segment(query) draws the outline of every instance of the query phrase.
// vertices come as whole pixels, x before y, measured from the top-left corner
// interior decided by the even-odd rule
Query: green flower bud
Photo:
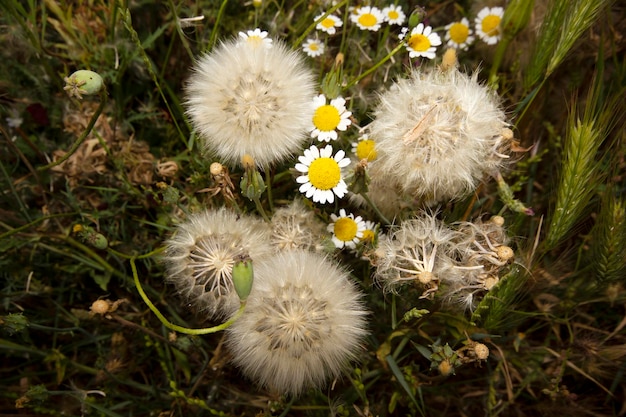
[[[420,23],[423,21],[427,14],[426,9],[420,6],[417,6],[413,11],[409,17],[408,24],[409,33],[413,28],[414,28]]]
[[[242,177],[240,184],[242,194],[251,200],[256,200],[260,198],[266,188],[264,181],[260,173],[255,168],[253,160],[246,154],[243,159],[243,164],[245,169],[245,173]]]
[[[239,261],[237,261],[233,267],[232,274],[232,280],[236,291],[241,301],[245,301],[250,293],[252,288],[254,275],[252,261],[248,256],[242,256]]]
[[[70,97],[75,97],[82,100],[82,95],[93,95],[98,93],[102,90],[104,83],[102,78],[98,73],[87,70],[78,70],[69,76],[64,78],[66,84],[63,90],[67,91]]]

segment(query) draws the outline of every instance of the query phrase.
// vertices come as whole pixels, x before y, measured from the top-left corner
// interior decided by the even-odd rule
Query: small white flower
[[[469,22],[466,18],[462,18],[461,21],[451,23],[445,26],[446,32],[445,39],[448,41],[446,46],[453,48],[467,50],[469,45],[473,43],[474,40],[473,33],[469,26]]]
[[[302,48],[305,53],[311,57],[315,57],[319,56],[323,54],[325,49],[325,45],[318,39],[308,38],[302,47]]]
[[[409,56],[412,58],[419,57],[424,57],[430,59],[434,59],[435,57],[436,46],[441,45],[441,40],[438,34],[432,31],[432,27],[426,26],[422,23],[419,23],[406,37],[406,47],[409,52]]]
[[[341,96],[331,100],[330,104],[326,104],[326,98],[322,93],[313,99],[314,113],[312,118],[313,126],[311,132],[311,136],[321,141],[329,142],[338,138],[337,130],[345,131],[351,123],[350,117],[352,113],[346,110],[345,101]]]
[[[401,6],[397,5],[391,5],[383,8],[382,12],[384,16],[384,20],[391,25],[402,25],[406,19],[406,15],[402,10]]]
[[[298,156],[300,162],[295,165],[296,170],[304,174],[296,178],[296,182],[302,184],[299,189],[306,197],[322,204],[334,202],[334,195],[341,199],[347,192],[347,186],[342,177],[341,169],[349,165],[351,161],[345,157],[345,152],[341,149],[332,157],[333,149],[331,145],[327,145],[325,148],[319,149],[315,146],[312,146],[308,149],[304,151],[304,156]]]
[[[366,243],[373,242],[377,234],[377,232],[378,224],[372,221],[366,220],[365,223],[365,230],[363,231],[363,235],[361,238],[361,242]]]
[[[501,31],[500,24],[504,14],[504,9],[501,7],[492,7],[494,8],[485,7],[480,11],[475,19],[475,24],[476,34],[485,42],[490,45],[495,44],[501,39]]]
[[[369,134],[365,134],[360,137],[358,141],[352,143],[352,151],[356,156],[359,161],[365,159],[369,162],[374,161],[377,157],[377,153],[374,139],[369,138]]]
[[[242,38],[241,41],[250,43],[256,46],[262,46],[268,48],[272,48],[272,39],[267,37],[269,32],[265,31],[262,31],[258,28],[253,30],[249,30],[246,32],[239,32],[239,36]]]
[[[384,21],[384,16],[382,12],[376,7],[365,6],[357,9],[354,13],[350,15],[351,20],[362,30],[378,31],[381,25]]]
[[[363,236],[365,229],[365,223],[361,217],[361,216],[354,217],[353,213],[347,214],[345,210],[341,209],[338,216],[334,214],[331,214],[332,223],[328,225],[328,231],[332,233],[332,240],[336,247],[340,249],[344,247],[355,249],[356,245]]]
[[[341,27],[343,24],[342,20],[337,17],[337,16],[330,14],[321,21],[316,25],[316,29],[327,33],[333,36],[336,32],[336,28]],[[314,19],[316,21],[322,17],[325,14],[323,13],[319,15]]]

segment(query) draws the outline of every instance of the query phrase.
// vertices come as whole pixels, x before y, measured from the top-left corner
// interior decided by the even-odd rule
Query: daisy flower
[[[364,243],[368,243],[373,242],[377,232],[377,228],[378,224],[372,221],[367,221],[363,222],[365,223],[365,229],[362,236],[360,241]]]
[[[438,34],[432,31],[432,27],[426,26],[422,23],[419,23],[406,37],[406,47],[409,52],[409,56],[412,58],[419,57],[424,57],[430,59],[434,59],[435,57],[436,46],[441,45],[441,40]]]
[[[333,150],[332,146],[328,144],[325,148],[319,149],[314,145],[304,151],[304,156],[298,156],[300,162],[295,165],[296,170],[304,174],[296,178],[297,183],[302,184],[299,189],[306,197],[322,204],[334,202],[334,195],[341,199],[347,192],[347,186],[342,177],[341,169],[349,165],[351,161],[345,157],[345,152],[341,149],[332,157]]]
[[[323,93],[313,99],[314,113],[312,118],[313,128],[311,132],[311,136],[321,141],[329,142],[338,138],[337,130],[345,131],[352,121],[348,118],[353,114],[349,111],[347,111],[345,105],[346,101],[342,97],[338,97],[330,101],[330,104],[326,104],[326,98]]]
[[[362,30],[378,31],[381,25],[384,21],[384,17],[383,13],[379,9],[375,7],[366,6],[358,8],[350,17],[353,23],[354,23]]]
[[[458,49],[467,50],[469,45],[474,42],[473,32],[469,26],[469,22],[466,18],[462,18],[461,21],[451,23],[445,26],[446,32],[445,39],[448,41],[446,46]]]
[[[355,249],[356,245],[361,239],[365,230],[365,223],[361,217],[361,216],[354,217],[353,213],[347,214],[345,210],[341,209],[338,216],[334,214],[331,214],[332,223],[328,225],[328,231],[332,233],[332,240],[336,247],[340,249],[344,247]]]
[[[246,32],[238,32],[242,42],[247,42],[256,46],[262,45],[263,47],[270,48],[272,47],[272,39],[267,37],[269,32],[265,31],[262,31],[258,28],[253,30],[249,30]]]
[[[367,334],[365,317],[367,313],[362,301],[362,294],[350,279],[348,272],[323,255],[301,250],[282,251],[263,262],[254,264],[255,281],[244,312],[226,331],[226,343],[232,355],[232,360],[245,375],[274,394],[296,396],[310,388],[320,388],[328,381],[340,375],[363,348],[360,343]]]
[[[330,14],[321,21],[316,25],[316,29],[327,33],[330,35],[334,35],[336,32],[336,28],[341,27],[343,24],[342,20],[337,17],[337,16]],[[324,13],[319,15],[313,20],[318,21],[324,14]]]
[[[485,42],[490,45],[495,44],[501,39],[501,33],[500,24],[504,14],[504,9],[501,7],[492,7],[494,8],[485,7],[480,11],[475,19],[476,34]]]
[[[365,159],[369,162],[374,161],[377,157],[377,153],[374,140],[369,138],[369,135],[365,134],[366,135],[361,136],[357,142],[352,142],[352,151],[356,156],[359,161]]]
[[[302,54],[289,48],[281,42],[273,42],[272,48],[258,46],[266,44],[263,34],[245,34],[247,40],[233,40],[224,42],[199,59],[186,86],[186,108],[194,129],[197,133],[202,147],[228,164],[240,164],[243,155],[250,155],[259,167],[268,167],[292,155],[300,150],[310,131],[312,113],[311,102],[315,96],[313,75]],[[258,36],[259,41],[253,41]]]
[[[310,57],[315,57],[319,56],[323,54],[325,49],[325,45],[318,39],[309,38],[302,46],[303,51]]]
[[[402,25],[406,19],[406,15],[402,10],[401,6],[397,5],[392,5],[385,7],[382,11],[385,21],[392,25]]]

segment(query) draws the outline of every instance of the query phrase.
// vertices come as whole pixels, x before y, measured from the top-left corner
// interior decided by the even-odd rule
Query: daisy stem
[[[131,257],[130,261],[134,282],[141,297],[146,304],[162,323],[165,327],[183,334],[198,335],[214,333],[225,329],[231,326],[243,313],[245,306],[245,302],[241,302],[240,308],[232,318],[220,325],[208,328],[192,329],[176,325],[168,321],[152,302],[149,299],[143,289],[139,280],[137,270],[135,263],[135,257]]]
[[[367,195],[367,193],[363,192],[360,195],[364,198],[367,203],[375,212],[383,222],[386,225],[390,225],[391,223],[382,213],[378,208],[371,200]]]
[[[266,222],[271,223],[271,221],[264,209],[261,203],[259,198],[253,198],[253,200],[255,203],[257,210],[261,215]]]
[[[90,133],[95,125],[97,120],[102,112],[106,104],[107,98],[107,94],[105,89],[102,89],[100,96],[100,103],[98,107],[92,116],[85,130],[69,149],[67,153],[57,160],[50,163],[46,165],[37,168],[38,171],[43,171],[53,167],[61,164],[71,157],[74,154]]]
[[[298,49],[310,32],[314,30],[317,25],[325,19],[331,14],[338,9],[344,6],[348,3],[348,0],[344,0],[327,10],[328,11],[321,16],[305,29],[301,36],[294,42],[292,49],[294,50]]]
[[[269,168],[265,170],[265,181],[267,188],[266,187],[267,194],[267,198],[269,206],[270,211],[273,212],[274,210],[272,195],[272,191],[271,182],[272,178]]]
[[[353,80],[346,85],[343,89],[346,90],[355,85],[362,79],[369,75],[369,74],[373,72],[379,67],[387,61],[401,49],[404,45],[403,41],[397,46],[383,58],[372,67],[366,71],[361,74]]]

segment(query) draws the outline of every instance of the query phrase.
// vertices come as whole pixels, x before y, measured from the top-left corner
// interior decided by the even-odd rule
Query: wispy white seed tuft
[[[279,162],[300,149],[306,140],[313,110],[311,105],[314,94],[313,75],[304,63],[303,57],[299,52],[291,51],[281,42],[273,42],[269,48],[266,42],[257,42],[255,37],[238,41],[226,41],[199,59],[188,82],[186,90],[186,103],[187,111],[204,147],[213,152],[227,163],[239,164],[243,155],[250,154],[260,167],[266,167]]]
[[[234,290],[232,278],[232,269],[236,262],[243,257],[248,256],[256,263],[271,254],[272,248],[268,242],[269,236],[269,228],[264,222],[252,217],[236,214],[224,208],[218,210],[209,210],[192,215],[184,222],[178,225],[176,232],[166,243],[164,258],[166,265],[166,281],[174,285],[183,298],[197,310],[210,316],[227,317],[234,313],[239,306],[239,298]]]
[[[361,348],[360,343],[365,334],[365,311],[361,301],[361,295],[350,281],[348,273],[324,257],[312,252],[296,250],[281,252],[273,257],[255,265],[255,283],[243,314],[227,331],[227,343],[232,353],[233,361],[246,376],[275,393],[297,395],[309,388],[319,388],[332,377],[338,376],[350,360],[355,358]]]

